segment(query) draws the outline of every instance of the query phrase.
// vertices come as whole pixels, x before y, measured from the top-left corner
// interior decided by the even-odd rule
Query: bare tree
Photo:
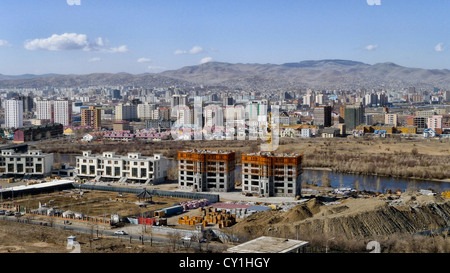
[[[173,251],[177,250],[176,249],[176,245],[177,243],[181,238],[181,234],[178,232],[172,232],[168,234],[169,241],[169,245],[171,246]]]

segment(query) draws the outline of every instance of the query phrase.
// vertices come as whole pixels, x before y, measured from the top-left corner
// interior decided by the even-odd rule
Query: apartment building
[[[117,155],[113,152],[105,152],[101,155],[95,155],[88,151],[83,151],[82,156],[76,156],[76,172],[78,177],[83,178],[107,181],[118,181],[122,183],[129,182],[135,182],[149,184],[157,184],[166,181],[168,165],[167,159],[160,154],[154,154],[153,157],[144,157],[139,153],[130,153],[126,156]]]
[[[155,108],[156,110],[156,106],[155,104],[145,103],[143,104],[138,104],[137,107],[137,118],[142,119],[153,119],[153,115]]]
[[[134,120],[138,118],[138,106],[133,104],[119,104],[115,106],[115,120]]]
[[[100,129],[101,127],[101,109],[94,106],[90,106],[86,108],[81,108],[81,126],[89,126],[95,129]]]
[[[316,125],[326,127],[330,127],[332,124],[332,107],[330,106],[318,106],[320,107],[315,107],[313,111],[314,117],[314,125]]]
[[[72,102],[68,100],[40,100],[36,102],[36,111],[35,115],[37,120],[46,120],[50,123],[59,123],[65,126],[70,126],[72,123]]]
[[[23,101],[19,100],[7,100],[5,103],[5,127],[8,128],[18,128],[23,126]]]
[[[53,101],[53,117],[54,123],[59,123],[65,126],[70,126],[72,123],[72,105],[71,101],[65,100],[55,100],[57,101]]]
[[[51,174],[53,166],[54,159],[53,154],[46,154],[39,150],[30,150],[24,153],[17,153],[11,149],[6,150],[2,150],[0,156],[0,176],[23,175],[43,176]]]
[[[273,196],[280,197],[293,197],[301,195],[301,175],[302,171],[301,167],[302,159],[302,155],[298,154],[280,154],[269,152],[257,152],[259,153],[242,154],[242,192],[245,194],[250,194],[265,197],[269,197]]]
[[[398,115],[396,114],[392,114],[386,113],[385,116],[385,122],[383,123],[392,125],[397,126],[398,124]],[[370,123],[365,123],[368,124]]]
[[[221,192],[226,192],[234,189],[235,185],[235,153],[227,151],[190,150],[178,152],[178,166],[179,188],[183,190],[192,190],[202,192],[212,191]]]

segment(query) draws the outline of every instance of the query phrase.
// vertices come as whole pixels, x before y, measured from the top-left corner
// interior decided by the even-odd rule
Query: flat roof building
[[[219,151],[195,150],[190,150],[178,152],[178,166],[179,188],[183,190],[195,190],[200,192],[209,191],[226,192],[235,188],[235,177],[234,173],[235,169],[235,153],[227,151]]]
[[[243,154],[242,157],[242,192],[245,194],[251,194],[263,197],[277,196],[280,197],[293,197],[301,195],[301,179],[300,179],[302,171],[301,166],[303,156],[299,154],[287,154],[267,152],[257,152],[259,153]]]
[[[262,236],[255,239],[241,244],[227,249],[227,253],[300,253],[305,251],[305,247],[309,246],[309,242],[304,241],[281,238],[265,236]]]
[[[4,175],[8,176],[13,175],[24,175],[43,176],[51,174],[53,166],[54,159],[53,154],[46,154],[39,150],[30,150],[24,153],[17,153],[13,149],[9,150],[2,150],[0,156],[0,175]]]
[[[76,156],[76,172],[78,177],[83,178],[94,178],[97,180],[118,181],[122,183],[128,182],[130,181],[148,184],[157,184],[163,182],[167,177],[167,170],[168,166],[167,159],[156,153],[153,157],[144,157],[139,153],[130,153],[126,156],[115,155],[115,152],[105,152],[101,155],[92,155],[90,151],[83,151],[82,156]]]

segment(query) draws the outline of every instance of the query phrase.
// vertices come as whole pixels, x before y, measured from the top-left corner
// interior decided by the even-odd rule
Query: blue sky
[[[373,64],[381,62],[393,62],[404,66],[425,68],[450,69],[450,0],[380,0],[381,5],[369,5],[370,0],[283,0],[279,1],[255,0],[98,0],[0,0],[0,74],[15,75],[28,73],[37,74],[53,73],[66,74],[85,74],[99,72],[126,72],[135,74],[168,70],[213,61],[236,63],[280,63],[324,59],[346,59]]]

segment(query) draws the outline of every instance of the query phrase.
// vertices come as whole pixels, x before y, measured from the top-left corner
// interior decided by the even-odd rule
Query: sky
[[[409,67],[433,69],[450,69],[450,0],[421,1],[415,0],[209,0],[0,0],[0,74],[9,75],[57,73],[62,74],[114,73],[125,72],[135,74],[160,72],[213,61],[235,63],[265,63],[280,64],[306,60],[339,59],[358,61],[370,64],[390,62]]]

